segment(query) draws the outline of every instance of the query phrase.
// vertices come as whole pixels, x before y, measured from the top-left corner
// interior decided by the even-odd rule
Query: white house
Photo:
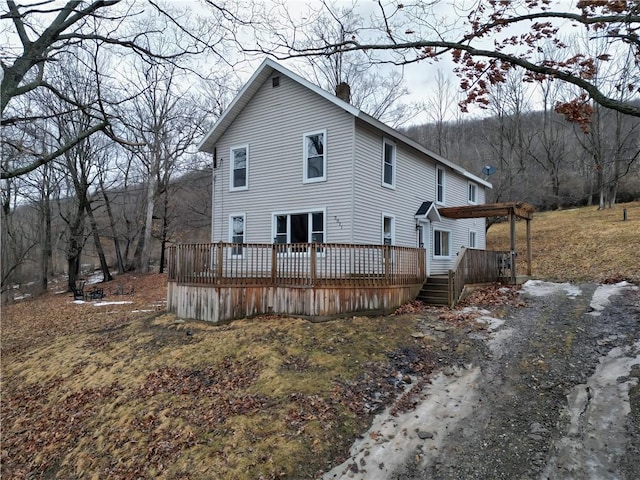
[[[485,249],[484,218],[451,219],[439,214],[441,208],[483,204],[490,184],[363,112],[346,101],[316,86],[271,59],[265,59],[201,143],[198,149],[212,154],[214,169],[211,241],[243,243],[324,243],[390,245],[425,248],[427,275],[445,274],[453,265],[461,247]]]

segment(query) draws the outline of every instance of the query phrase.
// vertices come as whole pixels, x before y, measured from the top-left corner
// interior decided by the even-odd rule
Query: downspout
[[[352,198],[351,203],[350,235],[350,242],[353,246],[354,242],[355,214],[355,184],[356,162],[356,136],[357,132],[356,125],[356,117],[352,116],[352,127],[353,131],[352,138],[352,165],[351,188],[351,194]]]
[[[214,243],[214,232],[215,212],[214,207],[215,209],[215,185],[216,179],[217,157],[216,152],[217,154],[217,149],[215,146],[212,154],[213,158],[212,167],[212,185],[211,206],[212,210],[211,217],[211,229],[210,233],[211,237],[210,239],[211,243]]]

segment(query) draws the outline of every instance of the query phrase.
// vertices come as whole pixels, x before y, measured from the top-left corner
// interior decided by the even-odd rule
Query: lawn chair
[[[85,281],[79,281],[81,282],[76,282],[71,288],[74,296],[74,300],[85,300],[85,295],[84,291]]]

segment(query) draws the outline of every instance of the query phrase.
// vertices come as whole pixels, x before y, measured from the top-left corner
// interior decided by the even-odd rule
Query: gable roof
[[[424,201],[421,205],[415,215],[415,219],[427,218],[433,221],[441,221],[441,217],[436,206],[435,206],[434,202],[428,201]]]
[[[490,183],[468,172],[460,166],[427,149],[420,144],[350,104],[305,79],[271,59],[267,57],[253,74],[198,146],[198,151],[212,152],[216,143],[266,80],[276,72],[286,76],[359,119],[381,131],[387,136],[403,143],[432,158],[437,162],[450,168],[473,181],[491,189],[493,187]]]

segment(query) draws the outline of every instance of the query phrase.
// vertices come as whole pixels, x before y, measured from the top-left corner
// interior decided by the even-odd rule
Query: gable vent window
[[[276,77],[272,77],[272,87],[278,87],[280,84],[280,77],[278,76],[274,76]]]

